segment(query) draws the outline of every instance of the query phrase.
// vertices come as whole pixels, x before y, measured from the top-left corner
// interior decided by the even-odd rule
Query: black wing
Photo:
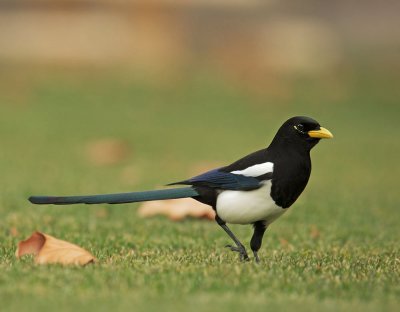
[[[221,171],[220,169],[215,169],[199,175],[187,180],[169,184],[170,185],[182,184],[187,185],[200,186],[211,187],[209,188],[228,190],[251,190],[260,188],[262,185],[259,179],[252,177],[245,176],[228,172]]]

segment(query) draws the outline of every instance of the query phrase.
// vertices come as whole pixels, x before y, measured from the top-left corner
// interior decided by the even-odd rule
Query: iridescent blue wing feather
[[[219,189],[228,190],[251,190],[260,188],[262,185],[258,179],[252,177],[220,171],[219,169],[215,169],[202,174],[186,180],[170,184],[168,185],[174,185],[181,184],[185,185],[202,186]]]

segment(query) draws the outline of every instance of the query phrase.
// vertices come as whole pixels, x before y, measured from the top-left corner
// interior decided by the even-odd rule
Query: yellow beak
[[[321,126],[319,130],[313,130],[308,132],[309,137],[316,138],[320,138],[320,139],[324,138],[328,139],[333,137],[332,133],[328,130],[322,127]]]

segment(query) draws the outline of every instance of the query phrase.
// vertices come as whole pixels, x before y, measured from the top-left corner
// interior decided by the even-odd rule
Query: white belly
[[[219,217],[227,223],[240,224],[246,224],[253,223],[257,221],[265,221],[266,225],[271,223],[285,212],[286,210],[276,205],[270,195],[271,185],[271,181],[267,181],[261,188],[251,191],[237,191],[227,190],[220,193],[217,199],[216,210]]]

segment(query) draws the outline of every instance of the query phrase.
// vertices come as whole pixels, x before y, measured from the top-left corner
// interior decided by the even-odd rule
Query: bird
[[[226,233],[234,243],[226,245],[230,250],[238,253],[241,261],[250,261],[249,257],[245,247],[226,224],[232,224],[253,225],[253,234],[250,241],[250,245],[255,262],[259,263],[260,259],[258,254],[266,229],[293,205],[305,188],[309,180],[311,172],[311,162],[310,151],[320,140],[333,138],[332,133],[310,117],[302,116],[295,116],[284,122],[278,130],[268,147],[256,151],[226,166],[214,169],[188,179],[168,184],[168,186],[182,185],[186,187],[170,188],[139,192],[77,196],[29,196],[29,201],[34,204],[53,204],[57,205],[80,204],[117,204],[157,200],[184,198],[192,198],[200,202],[211,206],[215,211],[215,221]]]

